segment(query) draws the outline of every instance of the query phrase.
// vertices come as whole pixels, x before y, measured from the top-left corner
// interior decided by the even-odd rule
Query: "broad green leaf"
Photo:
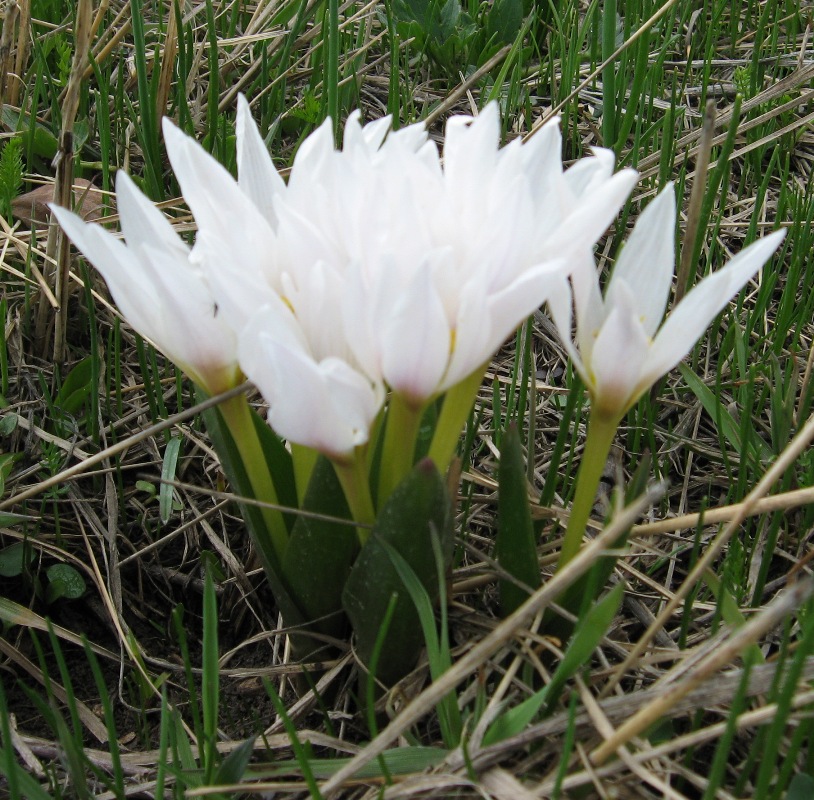
[[[511,424],[502,436],[498,481],[499,485],[498,526],[496,542],[496,558],[501,567],[527,589],[510,580],[501,580],[499,584],[501,611],[505,616],[513,612],[528,599],[530,592],[539,587],[541,582],[534,530],[529,503],[525,464],[519,434],[515,424]]]
[[[10,436],[17,427],[19,420],[18,414],[11,412],[0,416],[0,436]]]
[[[172,514],[174,491],[174,487],[169,483],[175,480],[177,464],[181,445],[181,436],[172,436],[167,444],[162,464],[161,483],[159,490],[159,510],[161,523],[166,525]]]
[[[521,0],[494,0],[487,15],[487,33],[490,39],[495,36],[501,44],[513,43],[523,23],[523,5]]]
[[[58,598],[77,599],[83,596],[87,589],[85,580],[75,567],[65,563],[58,563],[49,567],[46,572],[49,584],[47,590],[48,602],[52,602]]]
[[[786,796],[786,800],[810,800],[814,795],[814,777],[805,773],[797,773],[790,782]]]
[[[52,160],[58,149],[59,145],[58,140],[50,130],[35,120],[33,139],[33,149],[36,155]],[[28,132],[31,116],[4,104],[2,111],[2,121],[10,130],[20,132]]]
[[[551,711],[560,691],[566,682],[588,661],[598,644],[609,628],[619,608],[624,592],[624,584],[617,584],[607,595],[588,611],[579,623],[560,663],[550,681],[547,685],[518,705],[507,711],[492,724],[483,739],[483,745],[487,746],[521,732],[541,711],[547,713]]]
[[[294,509],[298,508],[298,499],[293,466],[291,456],[282,441],[265,421],[252,409],[251,414],[257,434],[262,446],[277,495],[280,506]],[[290,514],[283,516],[290,531],[297,520]]]
[[[88,356],[76,364],[66,377],[59,391],[54,399],[54,405],[68,414],[74,415],[78,413],[85,404],[92,390],[93,364],[93,356]]]
[[[36,556],[35,552],[29,543],[20,541],[12,544],[7,547],[0,550],[0,576],[5,577],[16,577],[22,574],[25,568],[33,562]]]
[[[410,567],[433,601],[437,598],[439,590],[431,537],[438,536],[445,566],[451,557],[452,545],[451,506],[443,479],[432,462],[426,459],[418,463],[393,492],[381,510],[373,530],[350,572],[343,594],[343,604],[357,636],[357,651],[365,665],[369,662],[383,618],[393,595],[397,596],[397,603],[377,669],[377,677],[386,684],[391,685],[408,673],[415,663],[423,643],[423,636],[417,611],[383,543],[393,547]]]
[[[93,376],[93,357],[89,356],[80,361],[68,374],[54,399],[54,405],[69,414],[75,414],[82,410],[93,388],[92,384]]]
[[[321,633],[341,638],[347,630],[347,621],[342,610],[342,592],[358,548],[358,540],[355,526],[342,521],[351,519],[342,488],[330,460],[321,456],[315,465],[303,503],[303,510],[324,515],[325,519],[299,515],[293,527],[282,565],[282,574],[306,620],[314,623],[308,627]]]
[[[234,784],[240,782],[245,773],[254,751],[256,736],[252,736],[237,747],[226,757],[220,765],[215,775],[213,783],[216,785],[223,784]]]

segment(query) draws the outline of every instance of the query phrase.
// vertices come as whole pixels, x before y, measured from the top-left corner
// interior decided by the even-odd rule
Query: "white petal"
[[[201,278],[193,274],[186,261],[161,248],[145,247],[144,271],[150,273],[160,300],[161,316],[161,329],[152,337],[157,345],[165,354],[211,394],[216,394],[235,385],[237,371],[236,338],[232,329],[219,317],[212,293]]]
[[[587,387],[592,382],[580,353],[572,342],[572,308],[573,302],[571,288],[566,278],[562,278],[553,282],[551,286],[547,303],[550,315],[556,327],[560,340]]]
[[[169,120],[165,117],[163,127],[168,154],[185,199],[196,220],[199,229],[206,229],[228,241],[239,257],[248,262],[269,258],[274,249],[274,236],[270,224],[225,168],[192,139],[184,134]]]
[[[480,177],[492,169],[497,157],[500,132],[500,123],[498,107],[496,101],[488,104],[475,119],[464,116],[454,116],[448,120],[445,128],[444,159],[444,169],[446,180],[461,187],[476,186]]]
[[[116,174],[116,186],[117,204],[121,222],[122,231],[129,246],[133,248],[145,244],[158,245],[164,247],[181,256],[187,256],[189,249],[175,232],[167,219],[148,198],[143,195],[129,176],[121,170]]]
[[[586,249],[581,249],[571,263],[572,268],[571,281],[573,288],[577,330],[576,341],[585,362],[590,362],[592,350],[597,336],[607,316],[606,307],[600,291],[597,268],[593,255]]]
[[[594,186],[610,179],[612,175],[615,162],[615,156],[612,150],[601,148],[593,148],[593,157],[578,159],[573,165],[564,172],[564,182],[570,190],[574,198],[579,198],[583,196]]]
[[[443,306],[432,283],[429,266],[425,265],[406,288],[401,297],[391,311],[381,335],[382,347],[382,371],[385,379],[391,388],[402,395],[409,401],[419,406],[438,392],[440,382],[446,370],[451,350],[450,330]]]
[[[647,334],[652,337],[661,323],[672,283],[675,265],[675,198],[671,183],[647,206],[637,221],[629,238],[623,247],[613,271],[606,298],[611,302],[615,281],[623,281],[635,291],[637,312]]]
[[[305,184],[303,188],[307,190],[309,182],[321,179],[328,163],[335,152],[332,121],[328,118],[303,141],[298,150],[293,163],[288,185],[289,190],[298,189],[301,182]]]
[[[688,293],[669,315],[657,335],[646,365],[646,372],[654,380],[673,368],[687,354],[704,332],[714,318],[771,256],[783,240],[785,233],[784,228],[755,242],[740,252],[723,268],[707,277]]]
[[[273,201],[275,196],[285,191],[285,183],[275,168],[264,142],[252,117],[249,105],[244,95],[240,94],[238,98],[238,107],[236,132],[237,140],[237,158],[239,186],[246,195],[251,200],[272,226],[276,226],[276,216],[274,212]]]
[[[553,261],[537,265],[524,271],[520,276],[507,287],[496,293],[491,293],[488,299],[489,327],[488,350],[472,368],[476,367],[497,350],[528,316],[545,303],[551,293],[557,291],[564,271],[565,262]]]
[[[383,391],[343,361],[331,358],[318,364],[306,349],[300,346],[290,337],[284,342],[276,337],[279,328],[261,311],[253,319],[240,338],[239,352],[242,368],[271,404],[269,419],[278,434],[292,442],[316,449],[335,458],[347,457],[355,447],[367,441],[371,424],[383,403]]]
[[[460,291],[460,297],[453,336],[454,344],[448,369],[441,386],[441,390],[449,389],[470,375],[493,354],[488,345],[491,335],[487,294],[481,282],[473,280],[464,285]]]
[[[261,274],[256,263],[247,264],[236,257],[236,253],[219,237],[208,231],[200,231],[190,258],[205,274],[217,301],[219,312],[234,331],[240,331],[246,324],[249,318],[262,306],[275,301],[280,302],[279,297],[268,277]]]
[[[100,226],[86,223],[73,213],[57,206],[51,206],[52,211],[63,229],[92,265],[102,274],[117,305],[123,316],[139,334],[154,341],[160,329],[161,305],[159,296],[155,286],[144,274],[140,261],[122,242]]]
[[[552,234],[546,245],[552,251],[559,254],[572,253],[577,247],[592,246],[602,236],[618,213],[638,179],[638,174],[633,170],[627,169],[621,171],[581,199],[573,211]]]
[[[632,298],[626,297],[610,311],[595,343],[588,368],[592,379],[590,386],[593,411],[612,418],[620,416],[636,398],[633,394],[640,389],[640,376],[651,342],[636,317]]]
[[[438,151],[433,141],[428,141],[428,135],[424,123],[415,123],[393,131],[389,132],[382,148],[386,152],[396,149],[418,154],[423,153],[422,157],[434,154],[437,161]],[[388,117],[390,125],[393,121]]]

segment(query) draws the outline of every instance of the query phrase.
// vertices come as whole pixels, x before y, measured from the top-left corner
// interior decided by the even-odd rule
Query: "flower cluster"
[[[342,637],[351,625],[361,659],[369,664],[388,624],[377,673],[387,684],[399,679],[414,663],[424,635],[400,570],[407,565],[432,600],[439,596],[438,568],[450,564],[453,546],[451,506],[443,477],[490,358],[524,318],[545,303],[591,397],[590,422],[559,563],[563,567],[580,548],[602,470],[619,422],[645,390],[683,358],[712,319],[779,246],[782,231],[751,245],[701,283],[662,321],[673,280],[675,199],[670,185],[645,209],[620,255],[603,297],[592,248],[614,219],[638,177],[632,169],[614,173],[614,154],[601,148],[564,170],[558,121],[549,122],[532,140],[501,147],[498,107],[490,103],[477,118],[454,116],[447,122],[443,157],[421,124],[393,131],[389,117],[362,126],[357,112],[346,121],[342,150],[335,148],[330,119],[302,143],[287,182],[282,181],[241,96],[237,122],[238,180],[166,119],[163,132],[170,160],[198,228],[192,248],[122,172],[117,175],[117,199],[125,241],[59,207],[53,213],[77,246],[103,275],[124,317],[211,395],[250,378],[269,402],[269,423],[288,448],[259,421],[243,395],[226,400],[205,421],[231,481],[238,493],[263,503],[243,512],[286,624],[306,632],[303,657],[318,647],[308,636]],[[538,574],[530,517],[527,525],[498,531],[500,563],[521,584]],[[415,463],[422,419],[435,419],[427,457]],[[587,585],[575,584],[560,602],[577,609],[591,598]],[[305,509],[316,515],[282,514],[280,507]],[[523,601],[516,591],[506,609]],[[351,516],[353,527],[336,523]]]
[[[329,120],[299,147],[287,185],[276,171],[243,97],[238,106],[237,181],[201,147],[165,119],[164,132],[170,160],[199,230],[191,250],[122,172],[117,179],[117,194],[126,246],[97,225],[88,225],[64,209],[54,209],[60,224],[105,278],[126,319],[210,393],[222,390],[241,371],[257,385],[270,404],[269,421],[281,437],[342,460],[366,443],[388,390],[416,409],[481,369],[519,322],[544,302],[582,253],[587,253],[617,213],[637,178],[632,169],[613,173],[613,153],[601,149],[564,171],[558,122],[553,120],[532,140],[499,149],[499,114],[492,103],[475,119],[457,115],[447,123],[443,158],[421,124],[392,132],[389,117],[361,126],[357,112],[347,120],[342,151],[335,149]]]

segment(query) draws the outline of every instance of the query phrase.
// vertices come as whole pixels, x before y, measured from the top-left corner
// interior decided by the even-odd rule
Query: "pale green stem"
[[[396,487],[412,468],[417,438],[423,413],[425,406],[415,406],[398,393],[394,393],[391,397],[387,415],[379,474],[378,505],[381,508]]]
[[[298,500],[300,507],[302,507],[313,470],[319,456],[318,451],[308,447],[301,445],[290,443],[291,454]]]
[[[357,529],[360,545],[364,545],[370,533],[369,527],[375,522],[375,514],[367,472],[366,446],[359,446],[348,461],[332,460],[338,478],[342,487],[354,521],[361,524]]]
[[[460,438],[462,430],[471,411],[486,369],[485,364],[446,392],[428,454],[442,475],[446,472]]]
[[[237,447],[243,466],[251,484],[255,499],[272,504],[278,504],[278,498],[262,447],[255,428],[247,398],[242,394],[220,403],[219,410]],[[262,508],[262,513],[276,555],[281,561],[288,542],[288,533],[281,512],[270,508]]]
[[[557,571],[567,564],[577,553],[580,549],[602,475],[620,420],[613,417],[590,413],[587,436],[581,463],[578,472],[575,494],[557,567]]]

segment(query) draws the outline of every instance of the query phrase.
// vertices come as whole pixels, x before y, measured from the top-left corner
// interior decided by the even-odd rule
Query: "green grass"
[[[604,630],[590,630],[588,655],[541,636],[531,620],[467,674],[454,673],[461,657],[500,623],[495,552],[497,458],[505,425],[516,420],[525,453],[543,581],[552,574],[585,436],[588,401],[544,318],[531,319],[493,361],[465,437],[457,552],[440,630],[416,683],[366,709],[350,660],[301,668],[287,658],[286,639],[238,514],[218,465],[199,420],[181,420],[142,442],[129,437],[193,404],[193,391],[177,370],[115,315],[102,283],[81,260],[74,261],[66,363],[53,364],[51,335],[37,339],[38,314],[47,324],[53,313],[37,282],[48,279],[47,232],[24,223],[0,235],[0,471],[5,501],[114,444],[121,449],[74,478],[7,509],[29,517],[0,519],[0,551],[22,541],[36,556],[30,568],[0,579],[2,670],[0,674],[0,794],[17,797],[203,796],[208,785],[221,796],[286,789],[312,794],[371,737],[451,661],[456,688],[422,710],[403,735],[358,773],[371,792],[398,779],[405,795],[481,797],[500,767],[542,797],[605,795],[660,797],[667,782],[677,797],[780,798],[814,780],[810,682],[814,677],[814,605],[791,609],[778,629],[763,634],[627,744],[629,757],[588,768],[584,760],[606,736],[586,713],[590,693],[613,729],[656,701],[661,686],[683,681],[742,619],[748,625],[790,584],[808,579],[813,507],[792,505],[791,491],[814,485],[811,449],[787,463],[770,491],[791,505],[745,519],[712,566],[715,579],[681,586],[720,528],[703,521],[706,510],[741,503],[808,421],[814,398],[814,266],[812,248],[810,20],[797,0],[576,2],[397,2],[344,6],[336,0],[189,4],[132,0],[107,7],[96,31],[76,124],[75,174],[108,191],[122,168],[189,233],[191,224],[159,138],[165,113],[233,170],[235,93],[246,93],[278,168],[289,168],[299,143],[330,114],[338,127],[357,105],[368,120],[391,112],[396,128],[427,117],[439,141],[447,115],[500,102],[506,139],[530,132],[555,107],[562,119],[565,160],[605,145],[644,176],[629,204],[598,250],[608,269],[644,203],[669,180],[675,181],[685,210],[693,185],[704,180],[701,226],[687,242],[682,221],[676,244],[691,248],[695,281],[779,223],[790,228],[783,249],[711,327],[684,363],[627,413],[606,469],[605,500],[593,510],[597,530],[618,506],[647,453],[652,477],[669,485],[636,528],[610,582],[627,584],[625,599]],[[7,76],[0,163],[0,210],[9,226],[14,197],[50,180],[72,54],[72,4],[33,0],[30,18],[12,38],[11,65],[22,47],[19,77]],[[83,598],[46,603],[47,569],[60,561],[80,569],[88,588]],[[698,135],[707,98],[715,101],[718,117],[707,176],[696,176]],[[687,596],[630,664],[624,660],[671,597],[685,588]],[[703,516],[672,529],[651,524],[685,514]],[[93,709],[108,741],[96,739],[84,710]],[[418,774],[447,756],[445,767],[418,783]],[[430,630],[429,603],[422,603],[422,623]]]

